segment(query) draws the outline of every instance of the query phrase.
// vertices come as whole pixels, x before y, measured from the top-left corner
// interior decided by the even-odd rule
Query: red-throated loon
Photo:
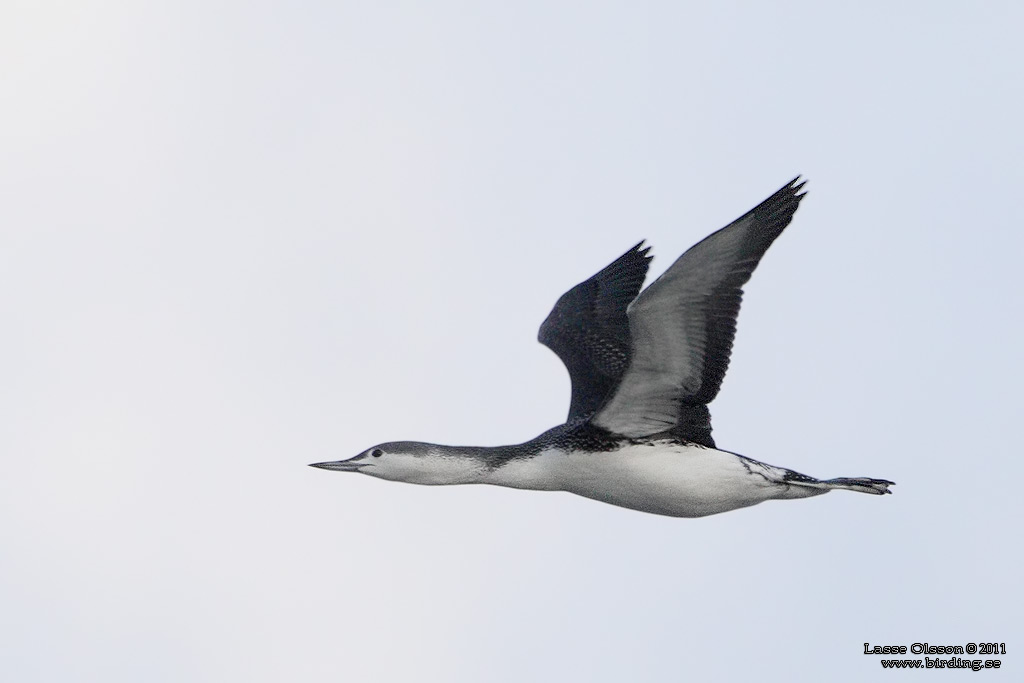
[[[675,517],[700,517],[778,499],[806,498],[841,489],[884,495],[893,481],[867,478],[818,479],[717,448],[713,440],[707,404],[716,397],[728,366],[744,286],[767,249],[790,222],[804,194],[798,177],[746,214],[689,249],[666,272],[640,293],[650,258],[642,242],[600,272],[563,295],[540,328],[539,341],[551,348],[566,365],[572,383],[568,421],[523,444],[497,447],[457,447],[415,442],[385,442],[346,460],[313,464],[320,469],[361,473],[380,478],[427,485],[490,484],[524,489],[565,491],[626,508]]]

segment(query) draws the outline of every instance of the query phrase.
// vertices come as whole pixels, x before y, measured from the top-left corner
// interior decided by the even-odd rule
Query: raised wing
[[[630,364],[612,396],[594,416],[593,424],[617,434],[636,438],[685,427],[697,407],[708,403],[716,397],[729,364],[743,287],[773,241],[790,222],[804,194],[799,192],[804,184],[797,178],[745,215],[690,248],[627,308],[632,343]]]
[[[592,414],[613,390],[628,365],[630,356],[630,337],[626,308],[637,296],[645,278],[650,258],[647,254],[649,247],[643,248],[641,242],[594,276],[574,287],[562,296],[540,328],[537,339],[557,354],[568,370],[573,388],[568,420]]]

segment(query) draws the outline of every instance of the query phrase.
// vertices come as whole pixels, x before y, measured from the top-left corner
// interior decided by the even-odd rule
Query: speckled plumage
[[[323,469],[358,472],[385,479],[431,485],[480,483],[527,489],[565,491],[626,508],[676,517],[697,517],[754,505],[766,500],[804,498],[840,489],[876,494],[889,493],[887,480],[863,478],[819,479],[715,448],[707,404],[718,394],[730,360],[743,288],[768,248],[790,222],[803,196],[803,183],[795,179],[745,215],[688,250],[650,286],[640,291],[651,259],[642,242],[562,296],[540,328],[538,339],[559,355],[570,375],[572,391],[568,421],[524,443],[499,447],[447,446],[415,442],[386,442],[347,460],[314,464]]]

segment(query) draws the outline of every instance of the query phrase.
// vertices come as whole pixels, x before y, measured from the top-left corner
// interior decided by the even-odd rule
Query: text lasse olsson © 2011
[[[904,654],[915,654],[956,655],[961,654],[1006,655],[1005,643],[971,643],[964,645],[931,645],[927,643],[914,643],[909,647],[902,645],[873,645],[864,642],[864,655],[883,655]],[[967,660],[956,657],[944,659],[925,657],[922,659],[881,660],[882,668],[968,668],[977,671],[983,668],[1001,668],[1001,659],[983,660]]]
[[[934,646],[927,643],[913,643],[909,649],[911,654],[1006,654],[1005,643],[968,643],[964,646],[957,645],[953,646],[947,645]],[[886,645],[882,646],[876,645],[872,646],[864,642],[864,654],[907,654],[908,650],[907,646]]]

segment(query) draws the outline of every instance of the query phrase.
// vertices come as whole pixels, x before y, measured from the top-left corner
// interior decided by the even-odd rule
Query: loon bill
[[[893,482],[866,477],[819,479],[717,448],[712,437],[708,405],[718,393],[729,363],[744,286],[770,245],[790,222],[805,194],[799,176],[745,215],[688,249],[667,271],[641,292],[651,256],[642,241],[588,280],[564,293],[540,328],[538,340],[556,353],[567,368],[571,381],[571,399],[567,422],[519,445],[493,447],[449,446],[407,441],[381,443],[347,460],[317,463],[312,467],[425,485],[488,484],[525,489],[567,492],[630,509],[676,517],[700,517],[753,505],[767,500],[805,498],[841,489],[878,495],[888,493]]]

